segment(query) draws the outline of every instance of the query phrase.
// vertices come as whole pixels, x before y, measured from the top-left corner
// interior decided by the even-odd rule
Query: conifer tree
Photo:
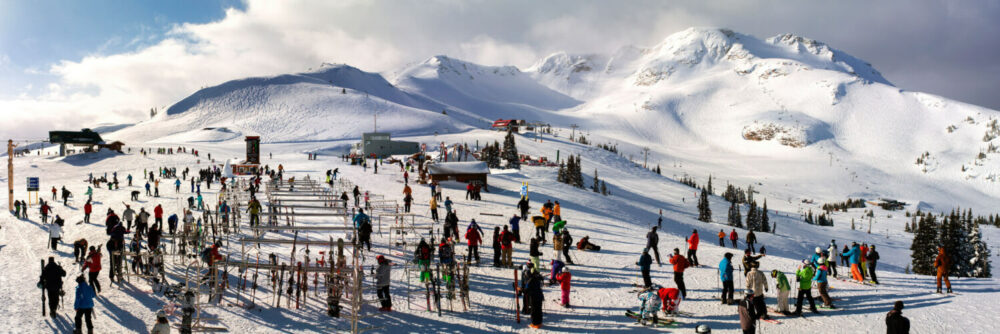
[[[912,271],[917,274],[928,275],[935,275],[934,261],[937,253],[937,229],[936,218],[932,215],[929,215],[920,217],[911,246],[911,255]]]
[[[705,222],[711,222],[711,211],[708,199],[708,193],[703,189],[700,195],[698,203],[699,215],[698,220]]]
[[[940,227],[940,231],[938,237],[938,246],[943,247],[947,253],[951,258],[952,266],[949,272],[956,276],[965,277],[969,270],[968,260],[971,256],[966,251],[963,246],[966,242],[966,238],[967,234],[961,221],[961,215],[953,211],[951,215],[945,217]]]
[[[755,202],[751,202],[746,216],[746,226],[748,230],[755,231],[759,231],[759,222],[758,220],[759,216],[757,207]]]
[[[502,158],[507,161],[506,168],[512,168],[519,169],[520,165],[519,156],[514,137],[513,132],[514,126],[508,126],[507,134],[504,141],[502,153]]]
[[[974,224],[970,232],[968,239],[973,251],[973,256],[970,262],[971,271],[968,276],[980,278],[991,278],[991,262],[990,258],[991,252],[988,246],[982,238],[979,224]]]
[[[565,164],[560,162],[559,167],[557,174],[557,182],[563,183],[567,183],[566,178],[566,171]]]
[[[742,226],[742,220],[740,212],[739,207],[736,203],[731,202],[731,205],[729,209],[728,216],[728,222],[730,226]]]
[[[713,194],[714,196],[714,190],[712,184],[712,175],[710,174],[707,184],[707,190],[709,194]]]
[[[760,231],[765,232],[770,232],[771,230],[769,219],[766,199],[765,198],[761,211],[761,215],[759,220],[760,222]]]
[[[601,181],[601,193],[606,196],[610,194],[604,181]]]
[[[596,168],[595,168],[592,185],[592,190],[593,192],[598,193],[600,189],[600,181],[598,177],[598,173]]]

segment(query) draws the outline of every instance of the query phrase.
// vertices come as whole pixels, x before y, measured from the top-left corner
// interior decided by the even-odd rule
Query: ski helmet
[[[711,330],[709,326],[705,324],[701,324],[696,327],[696,333],[700,333],[698,334],[705,333],[711,333]]]
[[[815,249],[815,253],[821,253],[821,251],[822,251],[820,247],[816,247]]]

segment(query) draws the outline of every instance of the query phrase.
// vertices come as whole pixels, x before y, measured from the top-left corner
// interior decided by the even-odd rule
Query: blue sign
[[[520,194],[522,197],[527,196],[528,192],[527,189],[527,185],[522,185],[520,190]]]
[[[39,189],[39,178],[37,177],[28,177],[27,180],[27,191],[38,191]]]

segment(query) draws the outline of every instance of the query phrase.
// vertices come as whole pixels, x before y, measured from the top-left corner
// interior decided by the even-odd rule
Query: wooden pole
[[[14,194],[14,190],[13,184],[14,180],[13,175],[13,141],[9,139],[8,142],[8,191],[9,189],[8,198],[8,207],[10,211],[14,208],[13,200]]]

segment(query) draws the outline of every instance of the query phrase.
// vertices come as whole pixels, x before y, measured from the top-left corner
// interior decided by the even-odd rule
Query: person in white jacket
[[[754,294],[751,298],[757,316],[766,320],[771,318],[767,314],[764,293],[768,290],[766,276],[758,270],[759,263],[754,263],[751,268],[751,271],[747,274],[746,289],[753,290]]]
[[[838,252],[836,245],[835,240],[831,240],[831,244],[827,250],[828,254],[827,262],[830,272],[834,277],[838,277],[836,266],[836,262],[835,257]]]
[[[57,246],[62,236],[62,227],[61,225],[62,219],[57,215],[54,221],[49,228],[49,232],[51,247],[53,251],[57,250]]]
[[[170,334],[171,329],[167,317],[166,313],[162,310],[161,310],[156,313],[156,322],[149,333],[153,334]]]

